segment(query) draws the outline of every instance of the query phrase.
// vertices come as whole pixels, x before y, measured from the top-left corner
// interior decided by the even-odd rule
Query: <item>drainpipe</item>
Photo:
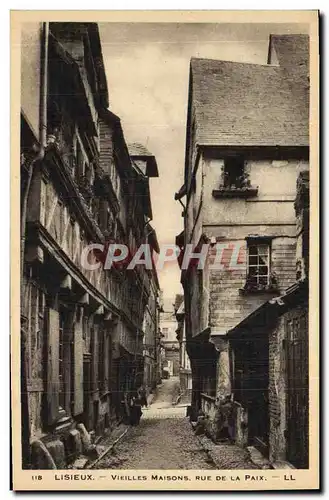
[[[39,150],[35,158],[31,162],[28,169],[28,176],[26,188],[23,196],[21,212],[21,275],[24,268],[24,258],[26,234],[27,204],[31,185],[35,163],[43,159],[45,151],[47,128],[47,89],[48,79],[47,75],[48,69],[48,50],[49,28],[49,23],[43,23],[41,39],[40,84],[40,101],[39,124],[39,141],[40,145]]]
[[[49,23],[42,23],[40,69],[40,101],[39,124],[39,150],[36,155],[30,163],[28,169],[28,174],[26,186],[23,196],[21,208],[20,274],[21,280],[21,302],[20,306],[21,316],[21,390],[22,412],[22,460],[23,468],[30,468],[31,463],[30,448],[30,425],[27,386],[28,367],[27,344],[27,326],[24,317],[24,300],[25,294],[24,263],[26,236],[27,208],[28,202],[35,164],[44,158],[46,142],[47,126],[47,104],[48,62],[48,53]]]

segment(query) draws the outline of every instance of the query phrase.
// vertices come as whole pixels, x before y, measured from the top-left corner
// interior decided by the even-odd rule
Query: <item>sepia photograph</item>
[[[12,405],[14,489],[32,490],[63,489],[172,489],[318,489],[319,346],[318,341],[318,113],[318,11],[284,11],[196,12],[157,14],[110,13],[96,16],[91,12],[12,12],[12,136],[15,140],[12,167],[12,246],[18,250],[12,265],[12,354]]]

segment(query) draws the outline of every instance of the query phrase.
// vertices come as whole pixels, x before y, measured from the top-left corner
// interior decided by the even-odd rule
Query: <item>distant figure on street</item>
[[[139,390],[139,396],[142,408],[143,407],[148,407],[146,391],[145,387],[142,385]]]
[[[123,398],[121,402],[121,411],[123,416],[123,420],[126,424],[130,423],[131,415],[131,410],[130,403],[131,399],[131,395],[128,391],[123,393]]]
[[[137,392],[133,392],[130,401],[130,424],[133,426],[139,425],[142,414],[142,409],[141,401]]]

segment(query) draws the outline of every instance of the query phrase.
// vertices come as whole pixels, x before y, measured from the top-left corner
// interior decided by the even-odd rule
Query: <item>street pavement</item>
[[[179,388],[179,377],[172,377],[169,379],[164,381],[157,389],[155,397],[153,400],[151,405],[147,408],[143,408],[143,413],[142,420],[157,419],[166,419],[170,418],[174,419],[186,417],[186,409],[187,405],[181,405],[173,406],[173,402],[177,396]]]
[[[175,377],[171,377],[159,386],[151,405],[147,409],[143,408],[143,415],[139,426],[129,428],[125,435],[97,465],[97,469],[133,469],[137,470],[164,469],[202,469],[215,470],[229,468],[234,464],[234,468],[239,469],[254,468],[250,461],[246,452],[234,445],[215,445],[216,453],[208,453],[209,448],[194,433],[189,420],[186,416],[186,405],[172,406],[173,401],[177,396],[177,385],[180,381]]]

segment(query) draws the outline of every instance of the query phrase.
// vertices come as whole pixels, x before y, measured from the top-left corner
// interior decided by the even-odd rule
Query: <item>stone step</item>
[[[68,467],[71,469],[78,469],[76,470],[84,469],[86,465],[89,460],[89,458],[85,456],[82,456],[78,458]]]
[[[271,464],[274,469],[295,469],[295,467],[293,465],[286,461],[277,461]]]
[[[248,446],[247,449],[248,450],[251,461],[261,469],[270,469],[272,468],[271,464],[268,459],[263,456],[262,453],[253,446]]]

